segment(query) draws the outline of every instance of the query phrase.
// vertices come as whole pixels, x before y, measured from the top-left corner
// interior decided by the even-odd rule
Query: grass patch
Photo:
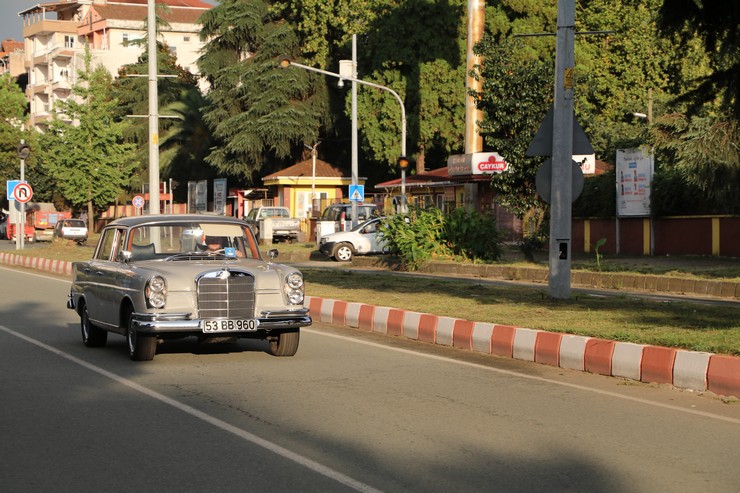
[[[494,323],[623,341],[735,355],[740,355],[740,307],[700,305],[692,303],[675,302],[665,303],[620,296],[601,297],[581,295],[573,296],[568,300],[553,300],[544,289],[512,286],[498,287],[465,280],[449,281],[394,274],[390,283],[387,273],[373,275],[366,272],[359,274],[344,270],[303,269],[308,295],[403,309],[482,322]]]

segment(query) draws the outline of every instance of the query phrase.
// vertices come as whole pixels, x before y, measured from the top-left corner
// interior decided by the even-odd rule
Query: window
[[[440,194],[436,195],[436,207],[441,210],[444,210],[444,203],[445,205],[444,198],[445,198],[444,194]]]
[[[116,240],[116,236],[117,230],[112,228],[107,230],[103,233],[103,237],[97,252],[96,251],[95,260],[111,260],[115,250],[114,248]]]
[[[125,32],[123,33],[122,34],[122,42],[125,44],[129,42],[129,33]]]
[[[189,35],[185,35],[184,37],[183,35],[183,42],[187,43],[191,43],[190,42],[191,39]]]
[[[75,37],[70,35],[65,35],[64,38],[64,47],[67,48],[74,48],[75,42]]]

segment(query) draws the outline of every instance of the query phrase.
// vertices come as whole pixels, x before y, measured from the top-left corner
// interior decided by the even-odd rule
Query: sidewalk
[[[379,306],[306,296],[305,304],[314,320],[391,336],[400,336],[424,342],[565,368],[651,383],[662,383],[696,391],[710,391],[718,395],[740,397],[740,357],[621,342],[490,323],[485,323]],[[423,272],[469,277],[485,277],[546,283],[547,272],[542,269],[519,269],[491,266],[480,266],[433,263]],[[0,263],[36,269],[67,276],[71,275],[72,262],[17,255],[1,252]],[[673,282],[669,279],[639,284],[640,288],[664,294],[677,294],[670,289],[677,287],[685,295],[685,284]],[[350,264],[334,264],[342,267],[389,268],[380,257],[358,257]],[[719,297],[730,300],[739,298],[737,283],[720,283]],[[583,277],[588,286],[603,288],[606,281],[593,275]],[[280,262],[309,262],[309,255],[284,255]],[[703,295],[712,297],[715,291],[707,290]]]

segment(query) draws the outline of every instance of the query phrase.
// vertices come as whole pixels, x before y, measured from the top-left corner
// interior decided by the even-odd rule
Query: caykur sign
[[[502,156],[495,152],[483,152],[460,155],[453,155],[448,158],[448,175],[476,175],[507,172],[508,168],[508,164]]]

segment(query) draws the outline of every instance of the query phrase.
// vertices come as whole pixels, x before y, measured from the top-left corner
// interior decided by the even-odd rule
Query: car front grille
[[[255,300],[254,277],[246,273],[224,270],[202,276],[197,283],[197,293],[199,318],[224,318],[241,319],[254,318]]]

